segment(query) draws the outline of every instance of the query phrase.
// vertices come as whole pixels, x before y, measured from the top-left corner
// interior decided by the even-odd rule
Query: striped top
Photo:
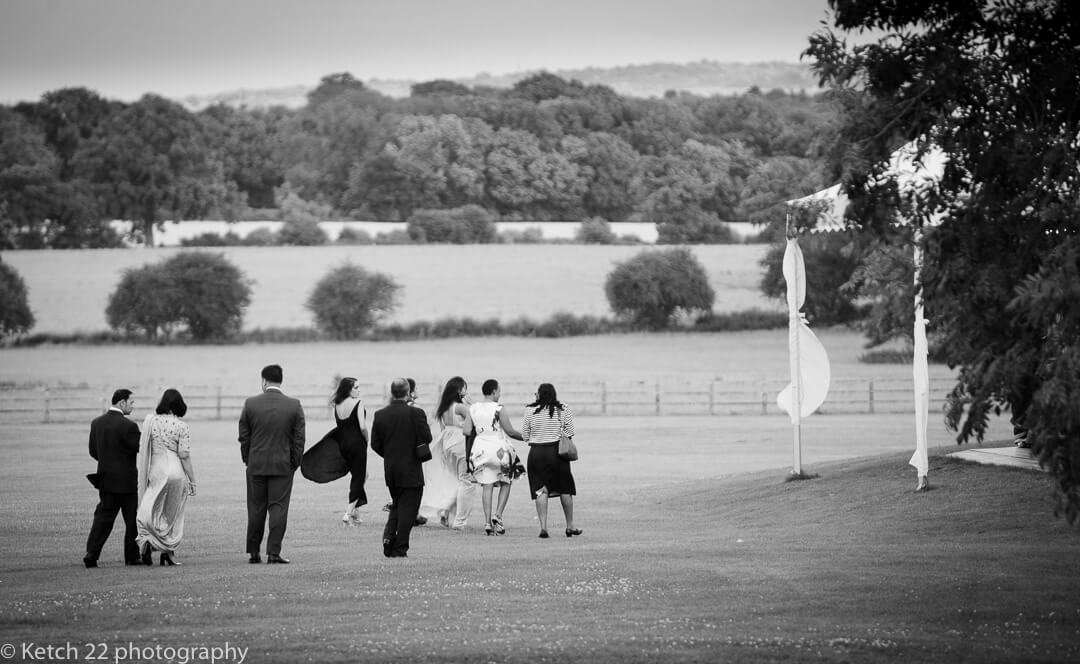
[[[539,412],[534,413],[535,407],[526,407],[523,426],[521,433],[524,440],[531,445],[536,445],[557,443],[562,433],[572,438],[575,434],[575,430],[572,413],[565,404],[561,411],[556,409],[553,417],[549,417],[549,411],[547,407],[542,408]]]

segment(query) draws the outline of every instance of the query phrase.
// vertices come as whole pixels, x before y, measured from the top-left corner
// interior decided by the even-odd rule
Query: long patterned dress
[[[172,414],[152,414],[146,418],[143,428],[147,438],[143,447],[148,456],[147,462],[141,465],[145,479],[140,486],[142,494],[136,516],[137,540],[140,547],[147,542],[157,551],[174,553],[183,538],[184,524],[184,510],[188,496],[188,482],[180,458],[188,458],[190,454],[190,431],[186,423]]]

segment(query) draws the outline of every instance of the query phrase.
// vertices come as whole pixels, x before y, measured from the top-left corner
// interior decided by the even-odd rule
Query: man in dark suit
[[[423,492],[424,478],[422,463],[417,457],[415,449],[418,445],[431,443],[432,437],[424,411],[408,404],[409,391],[408,379],[398,378],[391,383],[391,403],[374,413],[371,434],[371,449],[384,459],[384,476],[393,502],[390,509],[383,535],[383,554],[388,557],[407,557],[410,535],[418,514]]]
[[[114,392],[110,409],[91,422],[89,438],[89,454],[97,463],[97,472],[87,476],[99,491],[99,502],[95,510],[93,522],[87,541],[83,562],[88,569],[96,567],[101,551],[111,532],[118,513],[122,513],[125,525],[125,533],[123,542],[125,563],[129,565],[142,565],[137,542],[136,515],[138,503],[138,475],[136,461],[140,446],[140,431],[138,425],[126,417],[133,411],[134,399],[130,390],[119,389]]]
[[[262,370],[262,394],[246,399],[239,421],[239,438],[242,459],[246,466],[247,504],[248,513],[247,548],[250,563],[261,563],[260,551],[268,516],[270,525],[266,548],[268,564],[286,564],[291,562],[280,555],[286,527],[294,474],[301,463],[305,444],[305,417],[300,401],[283,394],[280,387],[283,380],[283,371],[279,365],[269,365]]]

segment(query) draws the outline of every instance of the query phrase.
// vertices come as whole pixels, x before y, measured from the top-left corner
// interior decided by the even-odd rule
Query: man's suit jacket
[[[371,433],[371,448],[384,459],[384,472],[387,486],[404,488],[424,486],[424,475],[421,461],[416,457],[415,448],[418,444],[431,443],[432,435],[424,411],[401,401],[393,401],[391,404],[377,411],[373,417]]]
[[[271,388],[259,395],[248,398],[245,402],[239,421],[239,439],[242,459],[247,466],[248,473],[252,475],[291,475],[300,466],[305,444],[305,416],[299,400],[285,395],[278,390]]]
[[[118,411],[112,409],[91,421],[89,439],[89,455],[98,462],[97,470],[98,480],[96,486],[102,491],[109,493],[138,493],[138,484],[137,457],[140,447],[140,431],[138,425]]]

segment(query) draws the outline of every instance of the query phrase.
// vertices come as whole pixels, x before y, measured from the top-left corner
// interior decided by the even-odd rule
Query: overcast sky
[[[360,80],[463,78],[481,73],[502,74],[541,69],[554,70],[653,63],[798,61],[810,35],[827,16],[827,0],[367,0],[0,0],[0,104],[37,100],[46,91],[75,86],[91,88],[107,98],[130,101],[149,91],[170,97],[297,85],[313,86],[326,74],[348,72]]]

